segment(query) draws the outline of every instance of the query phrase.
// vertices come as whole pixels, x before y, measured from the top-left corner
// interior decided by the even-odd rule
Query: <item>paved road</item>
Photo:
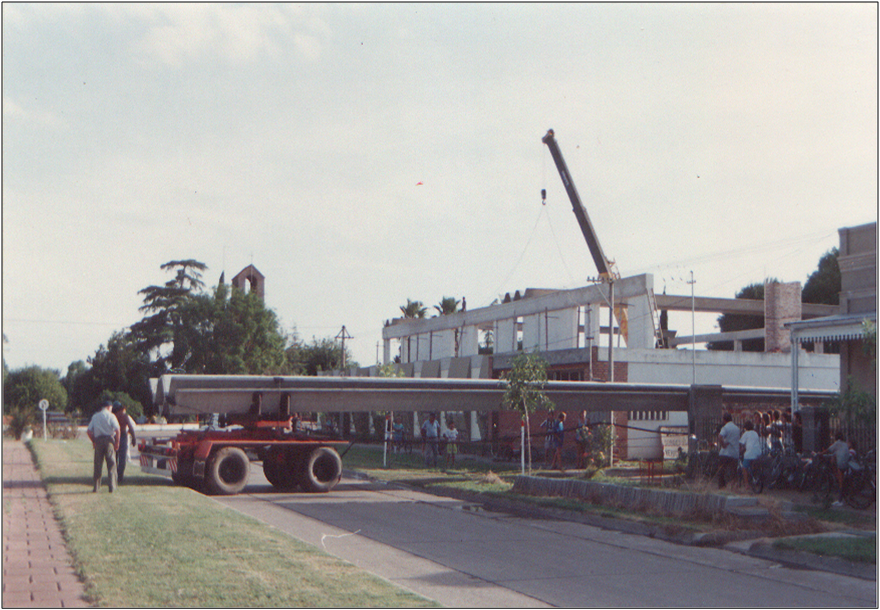
[[[346,479],[330,494],[275,493],[262,477],[259,466],[254,463],[251,483],[243,495],[219,498],[222,503],[260,519],[288,533],[408,589],[452,607],[693,607],[786,607],[877,606],[876,583],[823,572],[788,569],[768,561],[718,549],[689,547],[569,522],[526,518],[486,511],[463,502],[378,483]]]

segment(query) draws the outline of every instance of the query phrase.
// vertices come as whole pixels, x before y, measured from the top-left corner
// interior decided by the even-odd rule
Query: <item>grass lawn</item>
[[[77,570],[84,579],[89,600],[103,607],[435,607],[434,603],[395,586],[255,520],[230,509],[190,489],[173,486],[167,478],[143,474],[137,464],[128,464],[125,485],[109,495],[105,477],[100,494],[91,492],[92,448],[87,439],[45,442],[35,439],[31,444]]]
[[[845,537],[816,537],[776,541],[775,546],[779,548],[803,551],[825,556],[836,556],[850,561],[875,564],[877,560],[877,553],[876,536],[850,536]]]

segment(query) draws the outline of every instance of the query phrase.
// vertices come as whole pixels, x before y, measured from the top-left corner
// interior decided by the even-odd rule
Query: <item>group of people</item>
[[[93,489],[96,494],[101,487],[103,464],[107,464],[109,492],[114,492],[118,485],[123,482],[125,469],[128,459],[130,446],[135,446],[136,442],[134,421],[127,413],[125,406],[117,401],[103,400],[99,410],[92,417],[87,429],[87,434],[93,445],[94,451]]]
[[[567,417],[566,413],[561,411],[555,418],[550,414],[546,420],[540,425],[544,432],[544,439],[545,461],[549,458],[549,463],[545,464],[547,469],[557,468],[564,472],[562,461],[562,448],[564,444],[564,423]]]
[[[436,467],[437,465],[441,442],[445,444],[444,452],[446,456],[446,468],[454,468],[456,455],[458,451],[458,431],[453,420],[447,421],[447,429],[441,432],[440,422],[436,419],[436,414],[432,412],[427,420],[421,425],[421,435],[425,444],[424,451],[425,465]]]
[[[732,415],[728,412],[723,413],[722,420],[723,424],[718,433],[719,456],[720,460],[718,476],[719,488],[724,488],[729,480],[734,480],[738,462],[742,460],[742,477],[745,484],[755,461],[765,453],[788,450],[801,454],[802,446],[802,430],[799,413],[795,413],[794,424],[788,413],[773,412],[766,413],[756,412],[752,418],[744,420],[742,433],[733,420]],[[831,456],[841,496],[834,505],[842,505],[843,474],[847,467],[853,451],[851,444],[846,441],[842,432],[837,432],[835,438],[835,442],[819,455]]]

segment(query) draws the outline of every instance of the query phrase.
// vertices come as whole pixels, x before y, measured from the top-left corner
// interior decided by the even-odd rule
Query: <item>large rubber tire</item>
[[[209,492],[219,495],[233,495],[242,491],[248,482],[250,462],[245,452],[236,447],[225,447],[218,450],[210,459],[206,474],[206,481]]]
[[[318,447],[312,451],[302,463],[300,471],[300,484],[305,491],[315,493],[326,493],[335,487],[342,475],[342,460],[338,453],[331,447]]]
[[[298,484],[298,475],[297,461],[292,451],[284,451],[278,448],[271,448],[267,451],[263,461],[263,466],[264,474],[272,486],[280,490],[290,490],[295,488]]]

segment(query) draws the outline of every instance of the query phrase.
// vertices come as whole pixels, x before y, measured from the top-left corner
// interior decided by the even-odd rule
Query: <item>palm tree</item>
[[[454,297],[443,297],[438,305],[434,305],[434,307],[439,313],[439,315],[445,315],[455,313],[457,312],[460,301],[455,299]]]
[[[400,306],[400,309],[404,315],[405,318],[424,318],[426,314],[427,309],[421,301],[413,301],[408,298],[405,306]]]

